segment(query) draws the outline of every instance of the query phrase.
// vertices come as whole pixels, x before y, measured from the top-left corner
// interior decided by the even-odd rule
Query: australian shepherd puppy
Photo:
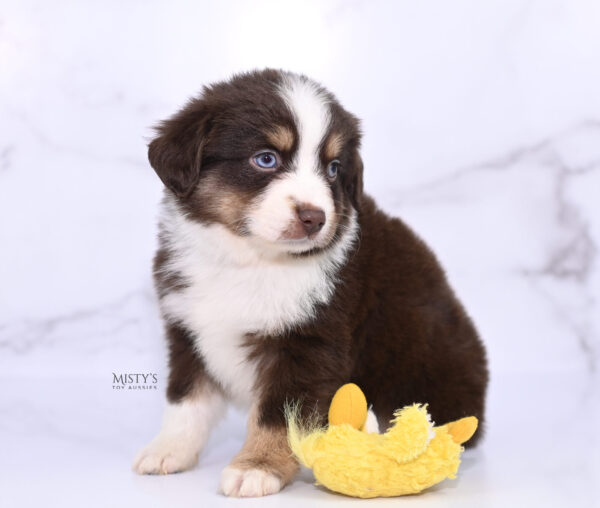
[[[149,148],[149,161],[165,186],[160,223],[160,242],[154,265],[154,276],[169,347],[168,403],[161,432],[136,457],[133,469],[142,474],[173,473],[194,467],[210,432],[230,401],[249,410],[246,443],[221,475],[221,491],[228,496],[260,496],[275,493],[292,480],[299,467],[288,449],[283,408],[287,401],[301,401],[304,409],[325,416],[335,390],[345,383],[354,382],[362,388],[372,408],[370,427],[385,426],[395,409],[414,402],[426,403],[437,424],[473,414],[482,421],[488,376],[485,351],[473,325],[448,284],[443,271],[430,249],[402,222],[383,213],[363,191],[359,123],[327,90],[304,76],[272,69],[238,75],[229,81],[211,85],[160,126]]]

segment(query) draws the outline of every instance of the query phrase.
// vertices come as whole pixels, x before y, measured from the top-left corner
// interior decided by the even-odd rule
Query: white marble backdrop
[[[593,0],[397,1],[124,1],[82,2],[0,1],[0,379],[0,426],[27,441],[32,433],[52,440],[39,447],[50,450],[74,436],[73,458],[87,442],[89,424],[72,404],[91,404],[78,386],[100,401],[88,418],[118,427],[92,446],[119,449],[119,468],[157,427],[164,387],[164,348],[150,276],[161,184],[145,160],[152,125],[173,112],[204,84],[242,70],[270,66],[306,73],[329,87],[347,108],[363,119],[366,188],[386,210],[403,218],[434,248],[488,346],[493,378],[489,412],[499,420],[515,407],[525,411],[542,403],[546,409],[530,416],[533,425],[553,416],[557,405],[571,401],[587,422],[597,409],[596,372],[600,366],[600,272],[598,266],[600,217],[600,3]],[[111,391],[112,372],[159,372],[161,390],[155,394],[116,394]],[[515,424],[494,435],[494,418],[490,419],[489,450],[503,450]],[[11,450],[17,465],[36,455],[16,443]],[[591,475],[600,461],[586,462],[576,454],[578,466]],[[129,423],[118,423],[114,411],[130,416]]]

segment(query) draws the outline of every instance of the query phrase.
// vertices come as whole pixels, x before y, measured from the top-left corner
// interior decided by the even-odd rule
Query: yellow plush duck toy
[[[351,496],[363,498],[386,497],[415,494],[448,478],[455,478],[460,463],[461,445],[473,436],[478,424],[476,417],[468,417],[434,428],[426,407],[416,404],[395,411],[391,427],[383,434],[365,432],[364,427],[367,420],[367,404],[364,394],[356,384],[346,384],[337,391],[330,406],[328,429],[303,429],[298,422],[298,408],[288,410],[286,414],[288,422],[288,438],[291,449],[300,462],[307,467],[312,469],[317,482],[331,490]]]

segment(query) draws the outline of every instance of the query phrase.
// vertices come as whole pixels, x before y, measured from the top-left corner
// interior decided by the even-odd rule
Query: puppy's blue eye
[[[257,167],[263,169],[275,169],[278,164],[278,158],[276,154],[272,152],[262,152],[255,155],[251,158],[251,162]]]
[[[327,170],[327,175],[330,180],[334,180],[337,176],[340,169],[341,164],[338,160],[334,160],[328,165]]]

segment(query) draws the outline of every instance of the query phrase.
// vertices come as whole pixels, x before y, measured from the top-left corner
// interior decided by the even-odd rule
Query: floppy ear
[[[347,187],[347,191],[350,197],[350,200],[354,208],[358,211],[360,210],[360,205],[363,192],[363,162],[358,150],[356,148],[354,156],[354,174]]]
[[[200,99],[191,101],[179,112],[169,119],[161,123],[157,128],[158,136],[149,144],[148,157],[151,165],[167,188],[180,197],[187,197],[198,183],[201,168],[202,150],[208,134],[209,118],[206,108]]]

